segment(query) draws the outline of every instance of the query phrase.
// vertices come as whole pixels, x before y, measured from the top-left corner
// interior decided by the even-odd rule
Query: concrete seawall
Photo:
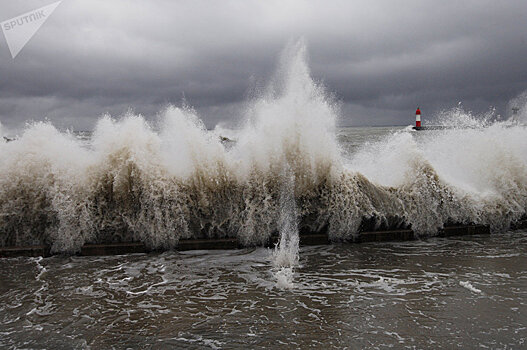
[[[124,254],[143,253],[147,253],[151,251],[141,242],[130,242],[128,243],[85,244],[78,255],[85,256],[120,255]],[[217,239],[192,239],[180,240],[176,251],[197,250],[230,249],[236,249],[242,247],[235,238],[221,238]],[[403,229],[399,230],[394,230],[361,232],[353,241],[345,242],[346,243],[384,242],[393,241],[410,241],[416,239],[413,231],[408,229]],[[32,257],[41,256],[47,257],[52,255],[48,246],[39,246],[15,247],[8,247],[0,248],[0,258],[24,256]],[[490,234],[490,227],[483,225],[458,225],[454,226],[448,226],[442,229],[438,233],[438,237],[462,236],[480,234]],[[331,243],[327,235],[322,233],[304,233],[300,235],[300,246],[315,245],[322,245]],[[527,220],[522,220],[514,225],[511,229],[523,229],[527,228]],[[278,242],[279,236],[273,236],[266,246],[272,247]]]

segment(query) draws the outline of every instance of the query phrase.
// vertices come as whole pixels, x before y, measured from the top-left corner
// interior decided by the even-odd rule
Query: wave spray
[[[331,241],[353,239],[363,229],[403,227],[410,228],[419,236],[433,235],[447,223],[489,224],[494,232],[502,232],[527,214],[527,130],[521,123],[480,122],[460,108],[446,113],[449,117],[469,121],[470,128],[418,133],[403,129],[365,145],[345,158],[337,139],[335,126],[340,112],[337,104],[310,75],[304,43],[298,41],[285,49],[274,77],[265,91],[247,104],[243,129],[230,131],[237,141],[227,147],[214,132],[208,131],[193,108],[170,106],[161,112],[157,124],[149,123],[140,115],[129,113],[116,120],[108,115],[100,118],[89,140],[81,140],[73,134],[59,131],[49,123],[33,123],[13,142],[0,141],[0,246],[47,244],[55,252],[75,253],[86,243],[139,241],[154,249],[173,249],[183,238],[234,237],[243,245],[263,245],[279,232],[280,243],[272,259],[276,270],[298,266],[298,231],[327,232]]]

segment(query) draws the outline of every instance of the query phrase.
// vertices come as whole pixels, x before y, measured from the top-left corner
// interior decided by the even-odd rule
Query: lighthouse
[[[419,108],[419,106],[416,110],[415,115],[415,121],[416,119],[415,126],[411,128],[414,130],[420,131],[429,130],[438,130],[451,129],[455,128],[455,126],[435,125],[431,125],[421,126],[421,112]]]

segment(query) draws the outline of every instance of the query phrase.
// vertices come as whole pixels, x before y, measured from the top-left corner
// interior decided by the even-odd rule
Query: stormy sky
[[[340,125],[403,125],[412,123],[416,106],[422,107],[423,119],[462,102],[465,109],[481,113],[494,106],[499,114],[507,115],[506,103],[527,88],[527,4],[526,0],[512,1],[251,1],[202,1],[64,0],[15,59],[11,58],[5,38],[0,39],[0,123],[9,128],[20,128],[28,120],[50,120],[59,127],[90,131],[103,112],[118,116],[131,109],[152,119],[168,103],[180,105],[183,97],[196,109],[209,128],[222,121],[234,123],[242,117],[244,104],[253,90],[265,85],[275,71],[280,53],[288,42],[303,37],[307,43],[309,62],[313,77],[324,84],[342,104]],[[0,22],[54,2],[40,0],[0,1]]]

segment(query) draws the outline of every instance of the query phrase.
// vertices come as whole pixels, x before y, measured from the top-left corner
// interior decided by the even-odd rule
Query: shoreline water
[[[48,258],[0,259],[0,313],[2,317],[2,333],[0,347],[13,348],[208,348],[275,348],[279,347],[340,349],[345,348],[469,348],[473,347],[520,348],[525,344],[527,270],[527,230],[499,234],[438,238],[405,242],[383,242],[360,244],[336,244],[301,248],[299,266],[294,270],[294,288],[280,288],[270,267],[272,258],[271,249],[253,248],[234,250],[172,252],[118,256],[55,256]]]

